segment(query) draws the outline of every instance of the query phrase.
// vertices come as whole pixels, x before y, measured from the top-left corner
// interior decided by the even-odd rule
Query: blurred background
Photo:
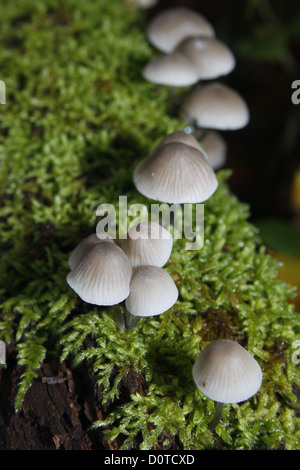
[[[215,28],[216,36],[230,47],[236,58],[236,66],[232,73],[219,80],[240,92],[247,102],[250,110],[250,123],[244,129],[221,133],[228,145],[225,167],[233,170],[230,182],[232,190],[240,200],[249,204],[251,208],[251,221],[260,228],[263,239],[271,254],[284,263],[278,275],[300,289],[300,103],[297,105],[292,102],[293,82],[300,79],[300,0],[226,0],[158,0],[155,5],[145,10],[149,22],[159,11],[176,6],[185,6],[197,11],[206,17]],[[300,308],[300,298],[299,293],[294,303]]]

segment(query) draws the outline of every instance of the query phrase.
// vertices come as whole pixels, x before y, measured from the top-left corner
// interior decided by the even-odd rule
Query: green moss
[[[146,40],[144,19],[141,14],[121,1],[84,2],[47,0],[41,4],[33,1],[12,3],[1,8],[0,41],[1,80],[6,84],[6,105],[1,105],[0,114],[1,195],[0,222],[1,256],[0,277],[1,312],[0,331],[2,340],[17,342],[18,360],[24,371],[16,400],[17,410],[43,359],[57,356],[72,360],[74,366],[91,358],[97,379],[103,388],[103,403],[117,397],[121,381],[133,368],[145,378],[148,392],[145,396],[136,394],[94,427],[103,426],[109,440],[123,435],[123,447],[129,449],[138,433],[142,438],[141,449],[148,449],[156,443],[159,436],[178,436],[184,448],[213,449],[217,438],[220,447],[233,449],[278,448],[297,449],[299,438],[299,408],[294,391],[299,385],[299,366],[292,362],[293,342],[299,338],[299,316],[290,302],[295,289],[277,278],[278,263],[268,255],[259,238],[258,230],[248,222],[249,209],[231,194],[227,183],[229,171],[219,171],[219,189],[205,204],[205,245],[200,251],[184,251],[184,240],[175,240],[173,252],[166,268],[176,281],[180,296],[174,307],[161,316],[141,320],[135,330],[121,331],[116,326],[114,309],[84,306],[66,282],[68,256],[80,240],[96,229],[96,207],[105,201],[117,205],[119,195],[127,195],[129,203],[150,203],[137,193],[132,182],[132,171],[136,163],[149,152],[154,142],[183,125],[175,118],[167,115],[171,91],[166,87],[158,87],[144,81],[141,76],[142,67],[155,53]],[[191,368],[200,350],[209,342],[220,337],[235,339],[245,346],[261,364],[264,376],[262,388],[256,396],[241,405],[227,405],[225,417],[212,434],[207,427],[214,410],[214,403],[199,392],[192,381]],[[86,340],[93,337],[93,346],[87,346]]]

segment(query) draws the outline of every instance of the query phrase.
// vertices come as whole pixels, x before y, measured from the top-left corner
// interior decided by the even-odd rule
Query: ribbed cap
[[[224,403],[237,403],[248,399],[254,395],[259,390],[262,380],[262,372],[260,367],[256,360],[250,355],[248,351],[239,344],[230,340],[218,340],[206,346],[200,354],[193,367],[193,378],[198,388],[208,397],[217,402]]]
[[[130,285],[130,293],[125,302],[126,308],[132,315],[144,317],[158,315],[170,309],[175,303],[178,297],[178,290],[171,276],[162,268],[154,266],[141,266],[134,271]]]
[[[209,164],[207,158],[201,151],[182,143],[174,142],[163,146],[152,153],[136,167],[133,177],[136,187],[140,193],[151,199],[157,200],[168,203],[200,203],[208,199],[217,189],[218,183],[215,173]]]
[[[172,251],[173,239],[171,233],[159,224],[155,222],[150,222],[146,221],[138,224],[130,229],[127,235],[127,238],[122,241],[121,247],[131,263],[133,267],[145,265],[153,265],[161,268],[168,260]]]
[[[132,272],[132,267],[127,257],[120,247],[110,241],[103,241],[96,244],[88,251],[86,255],[79,260],[67,277],[67,281],[70,286],[85,302],[98,305],[114,305],[123,301],[129,294],[129,288]]]
[[[87,254],[91,248],[93,248],[95,244],[99,243],[105,240],[110,241],[114,243],[114,241],[107,236],[104,239],[105,235],[103,234],[102,240],[95,232],[82,240],[76,247],[71,254],[68,261],[70,268],[73,269],[77,262]]]
[[[209,163],[214,170],[218,169],[224,165],[226,161],[227,145],[225,141],[219,132],[212,130],[213,131],[208,131],[201,141],[202,147],[208,159]]]

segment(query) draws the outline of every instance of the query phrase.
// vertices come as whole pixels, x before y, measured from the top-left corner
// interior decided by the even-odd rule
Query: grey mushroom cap
[[[198,127],[207,129],[230,130],[235,130],[245,127],[249,121],[249,110],[245,101],[239,93],[228,86],[218,82],[215,82],[195,88],[187,97],[183,104],[181,112],[181,117],[185,120],[195,122]]]
[[[156,151],[163,146],[167,144],[177,142],[194,147],[194,148],[203,152],[203,148],[194,135],[181,130],[179,130],[174,132],[167,135],[161,139],[154,149],[154,151]]]
[[[142,266],[135,269],[133,273],[130,285],[130,293],[128,297],[125,301],[126,308],[134,316],[146,317],[159,315],[170,309],[175,303],[178,297],[178,290],[170,274],[162,268],[154,266]]]
[[[146,65],[143,71],[143,77],[150,82],[157,84],[182,87],[183,86],[189,86],[195,84],[198,80],[198,76],[195,68],[188,58],[179,52],[172,52],[174,53],[160,55]]]
[[[203,152],[192,147],[179,142],[173,142],[163,146],[150,154],[150,155],[139,163],[134,172],[133,178],[135,186],[140,193],[151,199],[169,203],[199,203],[208,199],[216,190],[218,186],[218,182],[214,171],[209,164],[207,158]]]
[[[132,267],[127,257],[120,247],[110,241],[103,241],[96,244],[87,252],[85,256],[81,257],[67,276],[67,281],[70,286],[79,296],[83,300],[88,303],[98,305],[114,305],[123,301],[129,294],[129,288],[132,272]]]
[[[195,37],[186,39],[175,49],[180,52],[190,60],[196,70],[199,80],[203,80],[214,79],[221,76],[229,74],[235,68],[236,62],[234,55],[227,45],[215,38],[201,37]]]
[[[172,52],[185,38],[192,36],[206,36],[211,37],[215,35],[214,28],[204,16],[194,10],[184,7],[176,7],[167,9],[156,15],[150,23],[147,32],[148,39],[153,46],[162,51],[168,53]]]
[[[121,248],[127,256],[133,268],[144,265],[153,265],[159,267],[164,266],[170,257],[173,245],[173,236],[169,231],[156,222],[150,221],[144,221],[131,228],[128,232],[127,237],[122,241]]]
[[[114,240],[110,238],[107,234],[103,234],[99,237],[96,233],[92,233],[92,234],[82,240],[75,248],[71,254],[68,260],[68,263],[71,269],[75,266],[77,262],[85,256],[89,251],[89,250],[93,248],[95,244],[100,243],[105,240],[110,241],[114,243]]]
[[[212,130],[207,132],[205,136],[201,140],[201,145],[205,153],[212,168],[216,170],[220,168],[225,164],[226,160],[227,148],[227,144],[220,133],[214,130]]]
[[[230,340],[222,339],[213,342],[207,345],[199,355],[193,367],[192,371],[194,380],[198,388],[209,398],[220,403],[238,403],[246,400],[255,395],[261,386],[262,380],[262,371],[257,361],[251,356],[249,352],[238,343]]]

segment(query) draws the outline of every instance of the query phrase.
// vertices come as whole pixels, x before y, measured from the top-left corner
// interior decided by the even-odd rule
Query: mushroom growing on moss
[[[121,246],[122,249],[127,256],[133,267],[136,267],[144,265],[153,265],[159,267],[165,265],[169,258],[172,250],[173,242],[173,237],[169,231],[156,222],[149,221],[144,221],[131,228],[128,232],[127,237],[122,241]]]
[[[134,172],[133,178],[136,187],[140,193],[151,199],[157,200],[168,203],[200,203],[208,199],[217,190],[218,182],[215,173],[209,164],[206,156],[202,151],[188,145],[178,142],[172,142],[155,149],[150,155],[139,163]]]
[[[214,28],[204,16],[194,10],[184,7],[177,7],[173,8],[168,8],[155,16],[150,23],[147,31],[147,35],[150,43],[160,50],[167,53],[174,51],[177,46],[185,39],[192,36],[206,36],[211,37],[215,35]]]
[[[238,343],[231,340],[221,339],[208,344],[200,353],[194,365],[192,370],[194,381],[201,392],[209,398],[217,402],[215,415],[210,425],[211,430],[216,426],[222,413],[223,403],[238,403],[246,400],[255,395],[261,386],[262,378],[262,372],[258,363],[249,353],[249,352]]]
[[[161,55],[155,58],[146,65],[143,71],[143,77],[152,83],[177,87],[186,87],[195,84],[198,80],[198,76],[195,68],[191,62],[186,56],[179,52],[173,52],[173,53]]]
[[[104,241],[96,243],[78,260],[73,268],[67,276],[67,281],[71,288],[86,302],[92,304],[105,306],[106,305],[115,305],[123,301],[129,294],[129,288],[132,272],[132,267],[126,255],[116,244],[111,241]]]
[[[125,302],[126,307],[129,314],[139,318],[159,315],[170,309],[175,303],[178,297],[178,290],[172,278],[167,271],[162,268],[155,266],[142,266],[135,269],[133,273],[130,285],[130,293]]]
[[[214,82],[196,88],[188,95],[183,104],[181,114],[182,119],[195,123],[200,128],[226,130],[235,130],[245,127],[249,121],[249,109],[243,97],[236,91],[224,84],[218,82]]]

